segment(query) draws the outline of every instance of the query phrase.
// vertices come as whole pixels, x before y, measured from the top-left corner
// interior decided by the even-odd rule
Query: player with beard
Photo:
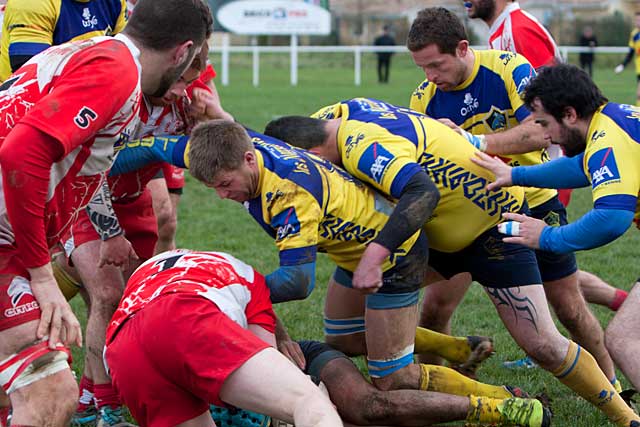
[[[585,72],[574,65],[562,65],[541,71],[525,91],[525,100],[535,119],[545,130],[545,139],[563,147],[568,157],[555,160],[546,164],[533,167],[510,167],[487,155],[479,154],[475,161],[495,173],[496,180],[487,187],[492,189],[512,185],[529,185],[541,187],[565,187],[574,188],[591,186],[595,208],[573,223],[558,227],[548,227],[541,221],[526,216],[506,214],[507,218],[518,223],[519,232],[505,240],[559,253],[595,248],[610,242],[623,234],[638,216],[638,195],[640,191],[640,149],[638,143],[640,139],[640,108],[609,102]],[[640,299],[640,287],[637,282],[629,296],[607,328],[606,341],[614,360],[636,388],[640,388],[640,366],[637,355],[640,350],[640,317],[637,310]]]
[[[200,0],[141,0],[126,29],[115,38],[101,37],[51,48],[33,58],[0,86],[0,102],[3,106],[0,133],[0,164],[2,179],[0,230],[0,382],[10,398],[13,411],[12,425],[66,425],[74,409],[77,388],[67,362],[68,344],[82,344],[80,325],[57,286],[50,262],[49,249],[56,244],[97,190],[113,160],[113,146],[120,136],[125,139],[136,126],[141,93],[163,95],[192,60],[211,25],[212,19],[207,5]]]

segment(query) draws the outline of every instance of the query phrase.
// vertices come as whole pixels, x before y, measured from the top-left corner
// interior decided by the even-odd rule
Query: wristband
[[[462,130],[462,136],[464,136],[467,141],[480,151],[485,152],[487,147],[486,139],[486,135],[474,135],[466,131]]]
[[[520,234],[519,225],[520,223],[516,221],[505,221],[507,222],[499,223],[498,226],[498,230],[500,233],[512,236],[519,236]]]

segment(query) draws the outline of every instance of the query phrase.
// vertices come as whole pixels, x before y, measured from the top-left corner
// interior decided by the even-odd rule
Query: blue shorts
[[[576,259],[574,253],[564,254],[558,254],[546,251],[536,250],[535,252],[542,280],[545,282],[557,280],[564,278],[574,273],[578,270]],[[551,226],[568,225],[566,209],[557,196],[555,197],[544,203],[534,208],[530,208],[530,216],[544,221]]]
[[[504,288],[520,286],[539,285],[542,281],[538,267],[535,252],[531,249],[522,245],[503,242],[504,235],[498,232],[497,227],[492,227],[476,238],[472,244],[460,251],[452,253],[447,253],[434,250],[430,251],[429,263],[432,268],[447,279],[459,273],[469,272],[475,281],[488,288]]]

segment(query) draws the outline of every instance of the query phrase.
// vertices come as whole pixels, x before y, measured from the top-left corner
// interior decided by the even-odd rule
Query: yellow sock
[[[455,337],[430,330],[425,328],[417,327],[416,332],[414,353],[430,353],[441,357],[451,362],[464,363],[469,357],[471,350],[468,341],[466,337]]]
[[[617,393],[611,383],[601,371],[592,355],[572,341],[570,341],[569,349],[563,363],[553,374],[564,384],[605,413],[612,422],[619,426],[629,427],[632,421],[640,422],[640,418],[622,399]]]
[[[422,373],[420,386],[422,390],[439,392],[453,394],[462,396],[477,395],[500,399],[505,398],[512,397],[512,394],[505,388],[501,386],[486,384],[473,380],[463,375],[452,369],[443,366],[420,364]]]
[[[67,301],[71,300],[79,291],[81,289],[82,285],[66,272],[63,268],[59,266],[57,261],[55,259],[52,263],[52,267],[54,276],[59,288]]]
[[[498,405],[503,399],[497,399],[481,396],[470,395],[470,404],[468,413],[465,421],[474,424],[489,424],[500,423],[502,420],[502,415],[498,409]]]

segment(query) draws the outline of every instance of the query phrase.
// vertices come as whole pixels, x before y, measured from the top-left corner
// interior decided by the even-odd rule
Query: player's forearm
[[[276,270],[265,277],[266,283],[270,291],[272,304],[295,300],[299,300],[307,298],[311,293],[315,285],[315,262],[289,266],[281,266]]]
[[[413,175],[403,189],[397,205],[390,216],[387,222],[374,241],[392,252],[404,242],[410,238],[415,232],[422,228],[432,214],[440,198],[439,192],[437,188],[426,172],[421,171]]]
[[[166,162],[178,167],[184,168],[188,168],[188,145],[189,137],[185,135],[163,135],[161,136],[152,136],[128,143],[123,147],[119,148],[117,157],[109,173],[109,176],[115,176],[134,171],[150,164],[161,162]]]
[[[544,138],[542,127],[531,121],[525,121],[516,127],[492,134],[485,135],[486,148],[484,150],[487,154],[504,155],[523,154],[539,150],[543,148],[547,148],[549,144]]]
[[[559,189],[578,188],[590,186],[590,183],[582,168],[584,153],[574,157],[562,157],[539,165],[529,166],[514,167],[511,172],[512,181],[514,185],[542,188],[552,188]]]
[[[621,64],[625,67],[627,66],[633,57],[635,51],[633,48],[629,48],[629,49],[625,58]]]
[[[18,124],[6,138],[0,149],[0,167],[2,171],[3,187],[6,208],[8,217],[13,231],[16,244],[20,252],[22,261],[25,267],[32,268],[38,267],[48,264],[50,260],[45,229],[45,207],[48,194],[51,167],[62,155],[63,151],[62,146],[54,139],[30,126]]]
[[[595,248],[606,244],[614,240],[625,232],[632,223],[634,212],[626,210],[612,209],[593,209],[577,221],[570,224],[558,227],[547,226],[543,229],[539,243],[542,250],[558,253],[566,253]]]
[[[102,241],[121,235],[123,231],[119,223],[112,205],[111,195],[106,178],[86,208],[90,221],[96,231],[100,237]]]

